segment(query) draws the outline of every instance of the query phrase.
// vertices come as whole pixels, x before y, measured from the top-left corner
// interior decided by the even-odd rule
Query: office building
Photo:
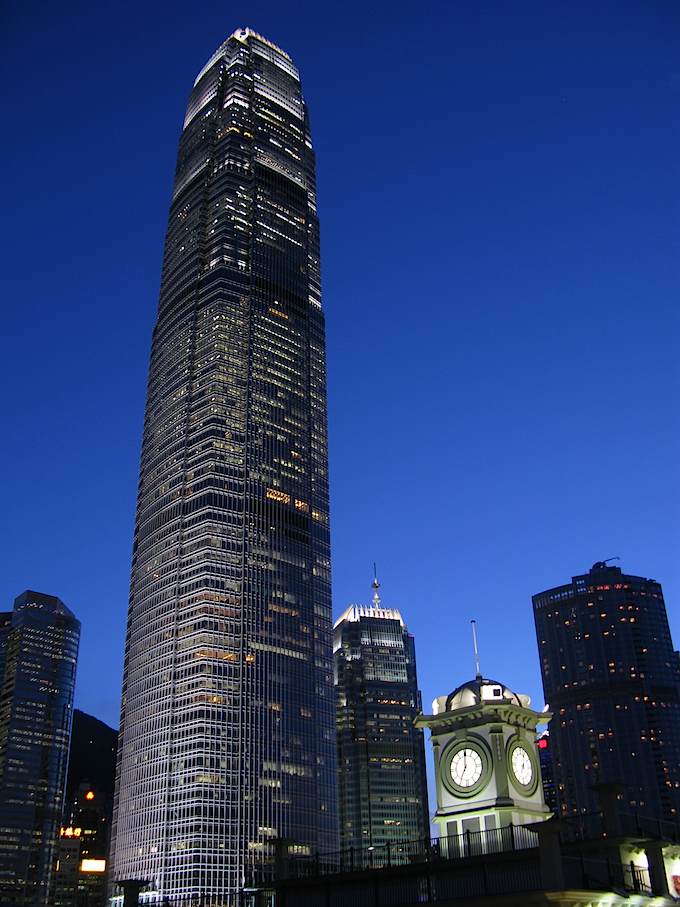
[[[107,859],[109,836],[111,803],[107,794],[85,783],[80,783],[72,801],[67,804],[60,833],[54,885],[53,907],[104,907],[106,901]]]
[[[545,699],[554,715],[550,739],[557,795],[563,816],[596,810],[595,783],[614,782],[623,785],[622,804],[629,812],[657,820],[676,822],[680,814],[680,666],[671,639],[661,585],[655,580],[624,574],[619,567],[598,561],[587,574],[573,577],[571,582],[532,596]]]
[[[337,722],[338,770],[338,792],[341,849],[346,852],[352,849],[358,854],[363,850],[390,842],[397,852],[402,843],[430,836],[423,732],[413,724],[421,709],[421,698],[417,682],[414,638],[409,632],[398,610],[381,606],[376,580],[372,606],[352,605],[339,618],[334,627],[334,655]]]
[[[59,598],[27,590],[15,600],[13,611],[0,615],[0,901],[4,907],[45,907],[51,890],[56,845],[63,810],[80,630],[80,623]]]
[[[64,814],[59,840],[54,885],[53,907],[102,907],[106,903],[108,875],[108,856],[115,781],[116,754],[118,735],[115,730],[93,716],[74,709]]]
[[[559,806],[554,777],[554,772],[552,756],[552,751],[550,745],[550,735],[548,731],[545,731],[538,736],[537,744],[542,780],[543,791],[545,802],[549,809],[555,814],[559,814]]]
[[[275,840],[284,836],[299,853],[337,846],[324,331],[320,291],[319,230],[310,125],[297,68],[286,52],[250,29],[237,29],[199,72],[190,96],[180,140],[164,253],[159,306],[151,351],[133,554],[111,853],[113,878],[147,880],[144,902],[200,900],[207,904],[233,905],[241,890],[271,876]]]

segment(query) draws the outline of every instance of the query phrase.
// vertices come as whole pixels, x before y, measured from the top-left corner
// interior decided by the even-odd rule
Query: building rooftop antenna
[[[381,599],[379,593],[380,584],[377,577],[377,569],[375,561],[374,563],[374,578],[372,583],[373,593],[373,604],[375,608],[379,608],[381,603]]]
[[[482,678],[480,666],[479,654],[476,627],[476,620],[470,620],[472,631],[473,645],[475,661],[476,675],[476,680],[481,680]]]
[[[601,570],[605,569],[607,564],[611,561],[620,560],[620,556],[614,556],[606,559],[602,561],[596,562],[593,566],[592,570]]]

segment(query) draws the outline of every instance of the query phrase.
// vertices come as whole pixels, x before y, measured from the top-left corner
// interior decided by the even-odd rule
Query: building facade
[[[414,638],[408,631],[398,610],[381,607],[376,584],[373,606],[351,605],[336,622],[334,632],[334,651],[338,761],[338,792],[341,849],[358,853],[390,842],[396,856],[404,842],[421,841],[430,835],[423,732],[413,724],[421,709],[421,698],[417,682]]]
[[[80,623],[62,601],[53,596],[27,591],[15,599],[13,611],[0,615],[0,901],[4,907],[44,907],[48,902],[52,885],[56,846],[63,810],[80,630]]]
[[[200,72],[190,96],[180,143],[165,246],[158,315],[152,342],[134,543],[111,853],[114,878],[150,880],[143,902],[202,898],[205,904],[231,905],[242,887],[256,885],[271,872],[275,838],[286,837],[299,852],[337,846],[324,327],[321,303],[314,158],[308,116],[297,69],[285,51],[248,29],[239,29],[227,39]]]
[[[600,561],[587,574],[574,577],[571,582],[532,597],[545,698],[555,716],[551,725],[550,743],[557,794],[563,816],[597,809],[593,784],[607,782],[623,784],[623,803],[628,811],[647,817],[675,822],[680,816],[680,664],[672,643],[661,585],[654,580],[623,574],[620,568]]]
[[[547,806],[554,814],[559,814],[559,805],[555,783],[552,753],[550,741],[550,735],[548,731],[545,731],[537,737],[537,745],[541,770],[542,782],[544,798]]]
[[[86,783],[80,783],[71,802],[67,804],[60,833],[52,903],[53,907],[105,907],[107,890],[106,875],[110,824],[111,804],[107,794]]]
[[[108,858],[115,780],[115,769],[118,732],[101,721],[79,710],[74,708],[64,813],[58,846],[58,853],[53,892],[52,907],[103,907],[107,898]]]

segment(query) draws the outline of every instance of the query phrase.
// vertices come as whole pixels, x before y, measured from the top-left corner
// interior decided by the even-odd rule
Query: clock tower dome
[[[447,696],[440,696],[433,702],[433,715],[420,715],[416,720],[417,726],[429,728],[434,752],[437,808],[434,819],[443,838],[469,832],[484,832],[510,825],[522,825],[548,818],[550,811],[544,801],[539,759],[535,741],[537,724],[550,721],[550,714],[532,711],[529,696],[515,693],[503,684],[477,674],[476,678],[458,687]]]

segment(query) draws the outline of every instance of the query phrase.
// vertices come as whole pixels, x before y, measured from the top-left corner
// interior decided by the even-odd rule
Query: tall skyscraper
[[[113,878],[151,880],[149,900],[203,898],[203,904],[232,904],[242,886],[260,883],[272,868],[275,838],[286,837],[298,853],[337,847],[324,332],[320,298],[319,229],[316,210],[315,167],[308,116],[296,67],[284,51],[249,29],[238,29],[222,44],[198,75],[189,100],[180,143],[165,246],[158,315],[152,344],[135,530],[112,841]]]
[[[382,607],[375,580],[372,606],[352,605],[339,618],[334,627],[334,655],[337,719],[338,771],[338,791],[341,848],[346,851],[353,848],[356,867],[369,847],[390,844],[397,859],[400,842],[421,841],[430,835],[423,732],[413,723],[422,710],[417,681],[414,637],[408,632],[399,610]]]
[[[72,719],[72,710],[80,631],[80,623],[62,601],[53,596],[27,591],[15,600],[13,611],[0,615],[0,901],[4,907],[43,907],[47,904],[52,880],[56,844],[62,817]]]
[[[554,715],[549,734],[557,793],[563,815],[597,810],[597,801],[592,786],[597,782],[620,782],[624,787],[623,803],[628,811],[653,818],[677,821],[680,817],[680,665],[672,644],[661,585],[654,580],[623,574],[620,568],[598,561],[586,575],[575,576],[570,583],[532,596],[545,699]]]

